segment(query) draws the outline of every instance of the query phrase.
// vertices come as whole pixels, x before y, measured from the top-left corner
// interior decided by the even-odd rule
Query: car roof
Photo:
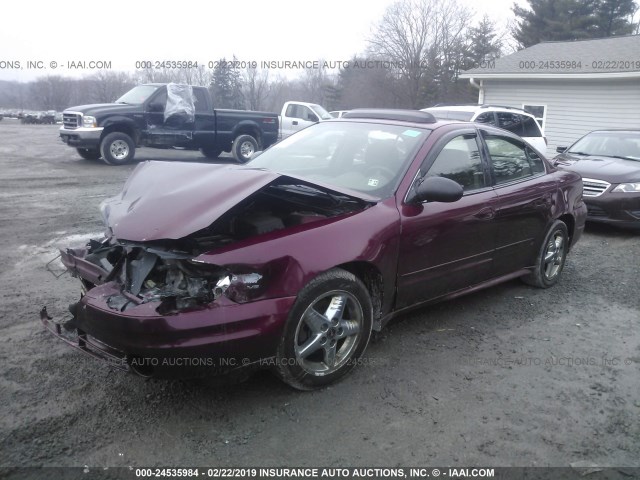
[[[430,113],[418,110],[398,109],[356,109],[348,112],[343,115],[342,118],[351,119],[360,119],[364,118],[368,119],[389,120],[404,122],[408,122],[420,124],[431,124],[437,122],[436,118]]]
[[[516,113],[529,116],[533,116],[533,115],[520,108],[507,106],[484,104],[460,105],[443,105],[439,104],[436,106],[423,109],[420,111],[455,111],[479,113],[480,112],[518,112]]]
[[[479,124],[472,122],[467,122],[459,120],[453,120],[437,118],[428,113],[417,110],[383,109],[361,109],[361,112],[353,116],[348,113],[339,118],[333,118],[324,122],[351,122],[368,123],[382,125],[393,125],[433,130],[449,125],[459,125],[460,127],[477,128]],[[410,114],[425,114],[434,119],[427,122],[416,122],[414,117]],[[371,112],[382,112],[382,114],[374,115],[363,112],[362,111]],[[409,116],[401,115],[395,115],[399,112],[409,113]],[[349,112],[356,112],[356,110],[349,110]]]

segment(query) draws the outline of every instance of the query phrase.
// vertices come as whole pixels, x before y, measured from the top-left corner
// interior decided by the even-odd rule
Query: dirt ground
[[[59,246],[78,245],[103,230],[97,205],[118,192],[134,166],[110,167],[101,162],[85,161],[58,140],[56,126],[29,126],[7,119],[0,123],[0,364],[0,466],[365,466],[566,466],[579,462],[618,467],[640,467],[640,234],[601,227],[590,227],[570,255],[560,285],[543,291],[515,281],[460,299],[421,310],[396,320],[370,343],[363,364],[339,384],[308,394],[291,390],[266,371],[239,385],[220,385],[212,381],[158,381],[120,373],[74,351],[44,331],[37,314],[44,304],[55,318],[65,314],[66,306],[79,296],[79,284],[67,275],[57,280],[44,268]],[[199,153],[143,149],[136,158],[205,161]]]

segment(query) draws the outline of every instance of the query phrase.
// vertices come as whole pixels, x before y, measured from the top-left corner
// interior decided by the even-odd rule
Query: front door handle
[[[292,125],[298,125],[298,121],[292,121]]]
[[[485,207],[475,214],[474,217],[481,220],[490,220],[494,218],[495,216],[495,210],[491,207]]]

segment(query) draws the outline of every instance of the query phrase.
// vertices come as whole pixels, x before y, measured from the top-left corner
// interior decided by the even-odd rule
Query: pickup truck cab
[[[109,165],[122,165],[132,161],[137,147],[168,148],[178,147],[189,150],[200,150],[207,158],[217,158],[222,151],[231,152],[238,161],[243,163],[249,160],[256,151],[267,148],[278,140],[279,128],[277,113],[214,109],[208,88],[188,85],[154,83],[136,86],[112,104],[101,104],[72,107],[63,112],[63,125],[60,129],[60,138],[68,145],[76,148],[83,159],[102,159]]]
[[[333,118],[322,106],[312,103],[293,101],[289,101],[284,104],[281,114],[281,118],[282,138],[285,138],[298,131],[320,121],[329,120]]]

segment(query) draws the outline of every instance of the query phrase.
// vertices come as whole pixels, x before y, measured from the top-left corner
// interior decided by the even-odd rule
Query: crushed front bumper
[[[257,364],[261,361],[275,356],[289,311],[296,297],[290,297],[262,300],[238,305],[222,296],[206,308],[162,316],[155,311],[157,304],[153,303],[142,304],[122,312],[114,310],[107,305],[107,298],[118,290],[110,283],[91,289],[74,308],[76,315],[68,323],[75,331],[74,335],[66,334],[60,324],[52,323],[45,307],[40,314],[43,324],[51,333],[72,347],[119,370],[132,370],[141,375],[167,377],[225,373]]]
[[[96,359],[106,362],[112,367],[121,370],[126,371],[130,370],[126,355],[92,338],[88,337],[86,333],[79,329],[75,329],[75,333],[63,334],[63,324],[52,322],[53,318],[49,316],[45,305],[40,312],[40,318],[44,326],[48,331],[71,347],[79,351]]]

